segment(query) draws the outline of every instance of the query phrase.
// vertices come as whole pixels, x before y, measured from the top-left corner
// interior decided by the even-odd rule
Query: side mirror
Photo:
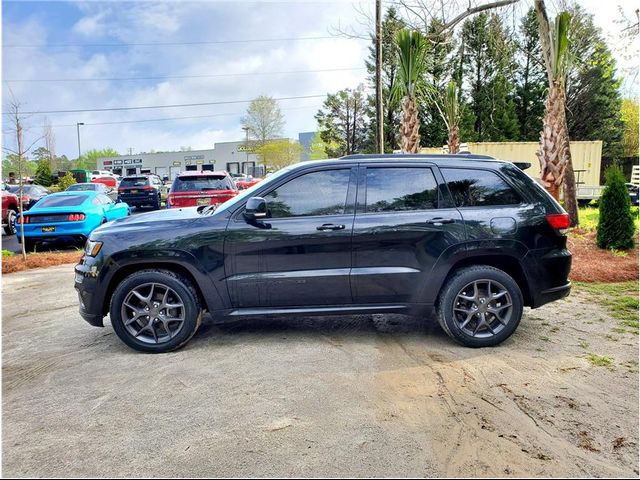
[[[265,199],[260,197],[251,197],[247,202],[245,208],[244,214],[244,218],[248,221],[253,221],[263,219],[267,217],[267,207]]]

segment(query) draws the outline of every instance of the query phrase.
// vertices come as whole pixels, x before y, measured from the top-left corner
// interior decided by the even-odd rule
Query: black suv
[[[156,210],[160,208],[161,204],[161,196],[162,182],[159,176],[155,175],[143,175],[127,176],[122,179],[118,187],[118,194],[117,201],[126,203],[130,206],[137,207],[142,207],[147,206]]]
[[[85,247],[85,255],[75,269],[75,286],[79,293],[81,316],[92,325],[103,326],[103,317],[109,313],[115,333],[129,346],[146,352],[165,352],[181,347],[195,334],[205,310],[216,318],[231,317],[373,313],[393,312],[427,316],[435,308],[440,325],[455,341],[470,347],[494,346],[509,337],[519,324],[524,306],[537,307],[569,295],[571,255],[566,248],[567,213],[540,186],[513,164],[479,156],[435,155],[356,155],[334,160],[306,162],[287,167],[219,206],[174,209],[119,219],[94,230]]]

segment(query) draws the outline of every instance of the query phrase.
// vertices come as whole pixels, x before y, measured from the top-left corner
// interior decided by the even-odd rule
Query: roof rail
[[[407,157],[430,158],[443,158],[460,159],[461,157],[465,157],[475,159],[487,159],[496,160],[496,158],[492,156],[479,154],[473,154],[469,152],[461,152],[457,154],[422,154],[424,153],[417,154],[403,153],[381,154],[352,154],[340,157],[340,159],[378,158],[397,158],[405,156]]]

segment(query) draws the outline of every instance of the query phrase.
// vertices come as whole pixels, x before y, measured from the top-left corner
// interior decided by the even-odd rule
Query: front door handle
[[[455,219],[438,217],[426,221],[426,224],[439,226],[439,225],[455,223]]]
[[[341,224],[324,224],[315,228],[320,231],[336,230],[340,230],[345,229],[345,225]]]

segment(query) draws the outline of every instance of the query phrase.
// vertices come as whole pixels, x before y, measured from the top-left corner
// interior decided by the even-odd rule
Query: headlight
[[[97,241],[87,240],[86,244],[85,245],[85,254],[89,256],[94,257],[99,253],[102,247],[103,243],[99,241]]]

